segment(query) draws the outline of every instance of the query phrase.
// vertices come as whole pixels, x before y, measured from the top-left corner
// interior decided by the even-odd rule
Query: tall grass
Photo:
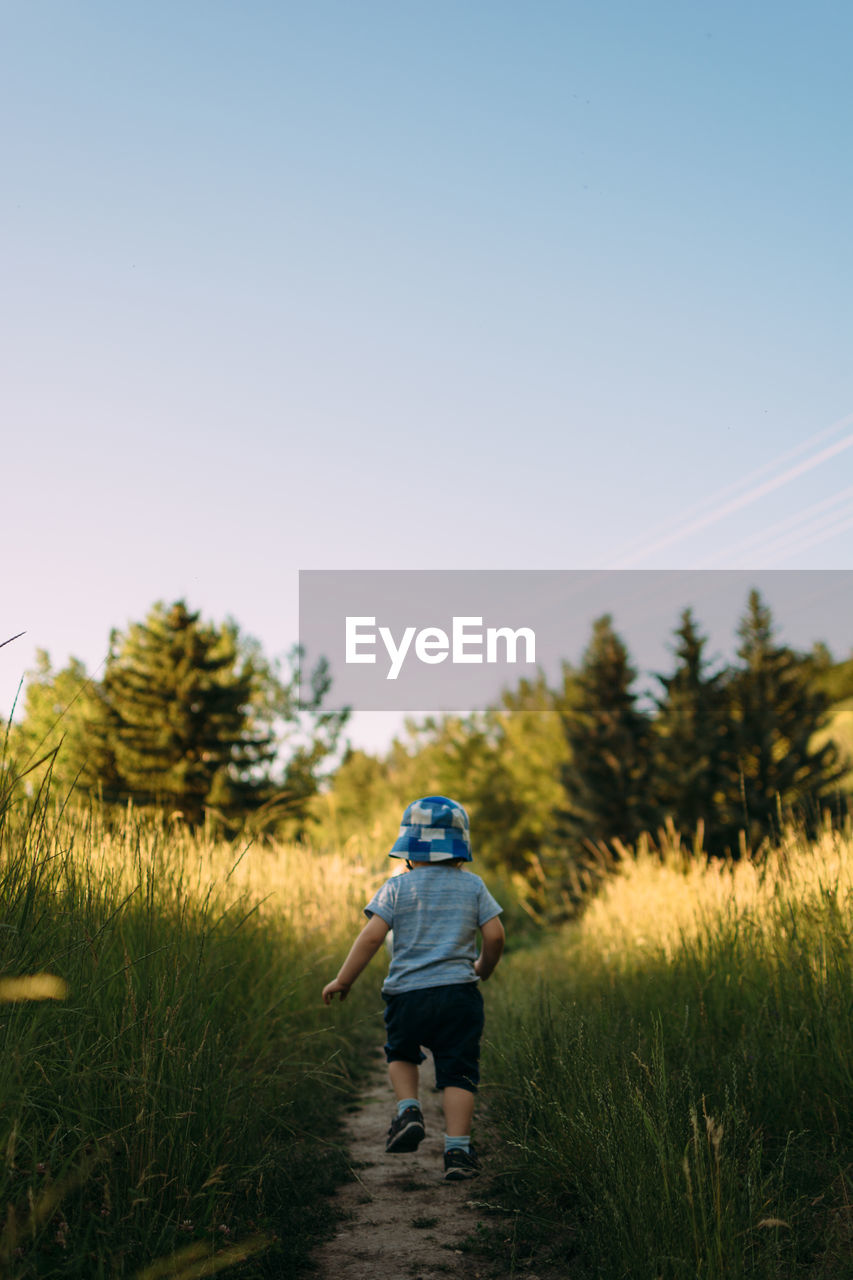
[[[853,1113],[853,839],[827,830],[815,846],[793,835],[760,865],[746,861],[726,865],[688,859],[677,848],[627,857],[579,920],[532,957],[513,957],[491,993],[487,1067],[490,1107],[506,1141],[504,1184],[511,1204],[524,1204],[510,1239],[528,1249],[546,1233],[573,1257],[572,1276],[635,1277],[845,1276],[853,1274],[853,1219],[850,1208]]]
[[[346,1174],[346,1160],[335,1134],[335,1117],[349,1094],[365,1038],[377,1035],[377,987],[365,983],[331,1013],[319,1001],[320,986],[335,972],[365,902],[383,873],[366,862],[291,847],[241,848],[131,813],[117,822],[99,810],[56,807],[43,792],[33,797],[7,795],[0,809],[0,1164],[0,1273],[4,1278],[205,1276],[228,1264],[241,1276],[288,1275],[304,1259],[329,1211],[320,1194]]]

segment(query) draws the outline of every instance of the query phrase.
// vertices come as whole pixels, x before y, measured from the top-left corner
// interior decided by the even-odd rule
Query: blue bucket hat
[[[416,862],[436,862],[454,859],[472,860],[469,831],[469,820],[465,809],[455,801],[443,796],[430,796],[413,801],[404,812],[399,835],[388,856],[402,858]]]

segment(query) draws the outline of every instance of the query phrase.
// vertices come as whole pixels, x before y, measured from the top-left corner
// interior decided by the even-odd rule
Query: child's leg
[[[385,997],[386,1002],[385,1019],[387,1037],[385,1048],[389,1079],[398,1102],[405,1100],[417,1100],[419,1092],[419,1075],[418,1066],[425,1058],[418,1039],[417,1008],[417,998],[421,993],[414,991]]]
[[[391,1153],[415,1151],[425,1135],[423,1116],[418,1100],[418,1068],[415,1063],[397,1058],[388,1064],[389,1077],[397,1099],[397,1113],[391,1124],[386,1142],[386,1151]]]
[[[388,1064],[388,1072],[390,1081],[398,1101],[419,1098],[419,1073],[418,1066],[412,1062],[401,1060],[394,1060]]]
[[[475,1094],[469,1090],[453,1086],[447,1086],[443,1089],[442,1100],[445,1119],[445,1130],[448,1137],[470,1135],[475,1102]]]

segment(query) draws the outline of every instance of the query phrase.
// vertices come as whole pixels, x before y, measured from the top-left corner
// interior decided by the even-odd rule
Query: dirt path
[[[347,1142],[356,1181],[340,1188],[337,1203],[350,1217],[341,1223],[334,1238],[324,1244],[315,1255],[320,1280],[445,1280],[451,1275],[462,1280],[506,1280],[492,1265],[460,1250],[460,1243],[475,1232],[478,1218],[480,1178],[454,1183],[443,1182],[443,1121],[439,1093],[432,1091],[433,1075],[430,1060],[421,1069],[421,1101],[427,1134],[416,1153],[386,1155],[384,1144],[393,1112],[393,1099],[384,1064],[384,1054],[379,1050],[358,1109],[347,1117]]]

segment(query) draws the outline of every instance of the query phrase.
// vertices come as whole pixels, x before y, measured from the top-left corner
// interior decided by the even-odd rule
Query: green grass
[[[96,814],[57,810],[45,796],[7,795],[0,809],[0,972],[4,978],[48,973],[67,985],[65,999],[24,999],[0,1004],[0,1275],[21,1280],[56,1276],[85,1278],[179,1276],[213,1255],[242,1277],[292,1275],[328,1226],[330,1206],[323,1198],[348,1172],[335,1127],[338,1109],[351,1099],[366,1037],[375,1038],[380,1006],[375,989],[367,983],[333,1011],[320,1004],[320,987],[335,973],[356,921],[343,898],[329,902],[325,929],[299,928],[299,911],[273,911],[228,878],[242,850],[222,848],[219,880],[200,881],[192,838],[130,816],[111,834]],[[289,896],[311,898],[311,867]],[[168,1272],[153,1264],[176,1254]],[[242,1254],[252,1259],[233,1269]]]
[[[573,1255],[573,1276],[677,1278],[763,1276],[853,1276],[853,1217],[850,1206],[853,1159],[853,850],[850,842],[826,837],[822,846],[793,848],[765,867],[706,871],[641,859],[626,866],[584,921],[534,957],[516,956],[489,992],[485,1097],[505,1143],[497,1189],[508,1207],[522,1206],[503,1249],[521,1257],[553,1247],[561,1258]]]

